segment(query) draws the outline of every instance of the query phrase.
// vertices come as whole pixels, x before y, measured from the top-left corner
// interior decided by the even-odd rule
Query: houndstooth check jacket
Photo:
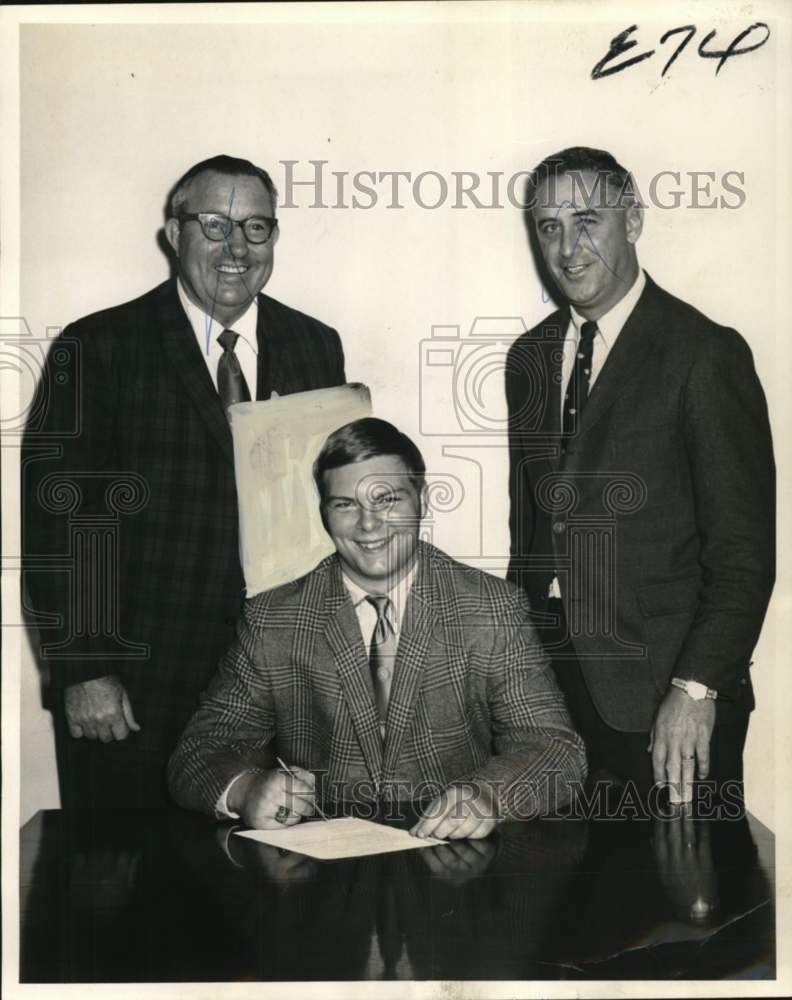
[[[456,562],[431,545],[420,542],[416,577],[408,600],[399,641],[383,747],[373,695],[367,654],[337,555],[330,556],[300,580],[258,595],[246,603],[233,643],[173,754],[168,768],[170,793],[180,805],[210,813],[229,782],[245,768],[264,765],[266,749],[271,742],[285,762],[316,772],[325,799],[378,800],[429,799],[453,782],[472,779],[490,783],[497,792],[501,815],[537,815],[550,809],[566,795],[567,782],[583,779],[586,759],[529,618],[529,607],[522,592],[509,583]]]

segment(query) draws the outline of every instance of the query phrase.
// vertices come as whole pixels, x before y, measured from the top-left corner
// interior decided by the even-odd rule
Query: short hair
[[[527,214],[536,206],[538,188],[549,179],[572,173],[592,173],[604,182],[601,186],[601,191],[609,189],[618,191],[617,204],[624,198],[627,205],[637,201],[637,190],[632,173],[619,163],[610,152],[589,147],[577,146],[567,148],[551,155],[542,160],[529,174],[526,186],[524,207]]]
[[[168,195],[167,210],[169,218],[178,218],[189,195],[189,187],[194,179],[205,172],[214,172],[226,176],[244,176],[257,177],[263,184],[272,201],[274,209],[277,202],[277,191],[271,178],[267,171],[248,160],[222,154],[202,161],[192,166],[175,184]]]
[[[411,439],[389,422],[373,417],[367,417],[349,423],[336,430],[327,438],[313,466],[313,475],[322,503],[325,499],[324,476],[327,471],[379,456],[392,456],[401,460],[407,470],[409,479],[419,496],[424,487],[426,467],[421,452]]]

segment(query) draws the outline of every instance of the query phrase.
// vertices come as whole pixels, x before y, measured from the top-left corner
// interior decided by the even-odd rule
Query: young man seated
[[[501,818],[541,816],[566,800],[570,782],[583,782],[586,757],[529,618],[529,606],[521,590],[503,580],[461,564],[418,537],[425,504],[425,464],[416,445],[388,422],[369,417],[341,427],[328,438],[314,466],[324,524],[337,550],[307,575],[247,601],[236,636],[169,763],[169,786],[176,803],[222,817],[239,817],[250,826],[266,829],[292,825],[314,812],[314,799],[382,803],[409,800],[421,811],[412,833],[443,838],[485,837]],[[292,775],[276,766],[275,754],[289,767]]]

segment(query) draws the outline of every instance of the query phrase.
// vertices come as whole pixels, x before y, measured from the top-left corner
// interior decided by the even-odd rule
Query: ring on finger
[[[280,806],[277,810],[274,818],[278,823],[285,824],[289,817],[290,811],[284,806]]]

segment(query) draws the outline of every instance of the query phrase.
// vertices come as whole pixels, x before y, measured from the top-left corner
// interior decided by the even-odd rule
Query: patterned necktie
[[[226,410],[232,403],[250,401],[251,397],[246,381],[234,349],[239,335],[232,330],[226,329],[218,336],[217,341],[224,350],[218,362],[217,371],[217,383],[219,396]]]
[[[374,691],[380,722],[381,730],[384,728],[397,645],[397,639],[388,612],[392,602],[389,597],[367,595],[366,600],[377,612],[377,621],[372,636],[369,654],[369,660]]]
[[[598,331],[596,322],[586,321],[582,325],[573,368],[564,401],[563,414],[563,433],[564,443],[574,434],[579,425],[580,418],[588,400],[592,363],[594,337]]]

